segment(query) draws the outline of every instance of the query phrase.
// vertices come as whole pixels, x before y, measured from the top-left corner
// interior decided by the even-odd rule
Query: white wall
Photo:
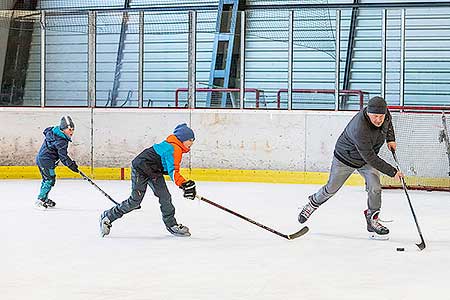
[[[271,111],[250,111],[198,110],[193,111],[161,109],[149,110],[125,109],[95,109],[93,113],[94,134],[91,138],[91,110],[83,108],[0,108],[0,165],[34,165],[34,159],[43,140],[42,132],[46,127],[59,124],[60,117],[65,114],[69,114],[75,122],[76,130],[69,152],[80,165],[91,165],[91,141],[93,141],[94,167],[129,167],[132,159],[145,148],[164,139],[178,123],[186,122],[195,130],[196,140],[191,153],[184,161],[184,167],[201,168],[277,170],[300,171],[326,171],[329,167],[335,142],[345,125],[355,112]]]

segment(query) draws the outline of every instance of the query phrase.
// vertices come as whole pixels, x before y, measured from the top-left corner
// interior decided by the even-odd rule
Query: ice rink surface
[[[142,203],[142,209],[132,212],[113,223],[111,234],[104,238],[99,238],[98,219],[101,212],[112,206],[111,202],[85,180],[59,180],[49,196],[58,204],[56,208],[45,211],[36,210],[33,205],[40,185],[40,180],[2,180],[0,184],[0,192],[3,200],[0,212],[0,300],[23,299],[68,300],[72,299],[105,300],[122,299],[193,299],[258,299],[315,299],[376,300],[450,299],[448,283],[450,279],[450,193],[410,191],[410,195],[427,245],[425,251],[419,251],[415,245],[419,238],[404,192],[400,190],[388,190],[383,192],[382,218],[395,220],[384,224],[391,229],[390,241],[368,240],[363,213],[366,203],[366,194],[363,187],[345,187],[333,198],[317,210],[309,221],[310,232],[301,238],[289,241],[203,202],[184,199],[180,190],[171,183],[167,183],[172,193],[178,222],[188,226],[193,234],[190,238],[174,237],[167,232],[161,220],[158,202],[149,189]],[[197,182],[198,194],[286,234],[293,233],[302,227],[297,221],[298,210],[306,201],[308,195],[320,187],[313,185]],[[130,181],[98,181],[96,182],[118,202],[127,198],[130,191]],[[397,252],[396,247],[404,247],[406,252]]]

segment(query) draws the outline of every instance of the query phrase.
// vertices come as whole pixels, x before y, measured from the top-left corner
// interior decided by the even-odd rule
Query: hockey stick
[[[119,204],[119,203],[114,200],[104,191],[87,176],[81,171],[79,171],[79,174],[86,180],[94,186],[101,192],[102,192],[104,196],[105,196],[116,205]]]
[[[405,192],[411,211],[414,218],[415,223],[421,240],[421,244],[416,244],[420,250],[421,250],[425,249],[426,245],[420,228],[418,223],[417,218],[415,213],[409,196],[407,187],[404,178],[401,178],[402,187]],[[399,163],[396,155],[395,150],[391,149],[396,165],[397,170],[400,171]]]
[[[309,228],[306,226],[294,233],[289,235],[281,233],[271,228],[257,222],[251,219],[231,210],[214,202],[196,194],[196,198],[207,203],[227,212],[232,214],[244,220],[262,228],[275,234],[279,236],[287,239],[290,240],[297,238],[305,234],[309,231]]]

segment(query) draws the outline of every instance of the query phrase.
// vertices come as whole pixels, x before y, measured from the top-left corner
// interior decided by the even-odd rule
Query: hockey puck
[[[402,248],[396,248],[397,251],[404,251],[406,249]]]

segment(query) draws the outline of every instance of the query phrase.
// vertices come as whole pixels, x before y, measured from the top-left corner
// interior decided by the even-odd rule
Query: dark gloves
[[[78,166],[74,160],[69,166],[68,164],[68,168],[71,170],[76,173],[79,173]]]
[[[195,199],[196,193],[195,182],[191,180],[189,180],[181,184],[180,188],[183,189],[184,193],[183,196],[188,199],[193,200]]]

